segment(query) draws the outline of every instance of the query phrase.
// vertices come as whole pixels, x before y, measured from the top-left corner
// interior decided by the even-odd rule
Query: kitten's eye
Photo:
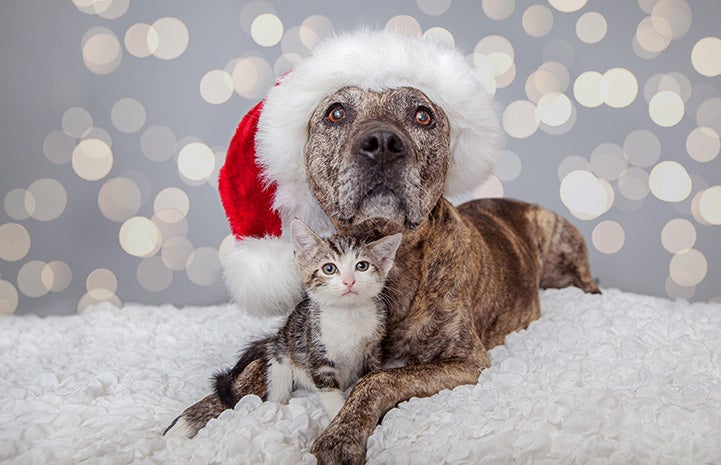
[[[326,263],[328,264],[323,265],[322,270],[326,275],[334,275],[337,269],[335,265],[331,263]]]
[[[356,264],[356,270],[362,272],[367,271],[369,268],[369,263],[365,261],[361,261]]]
[[[415,123],[421,126],[427,127],[433,122],[432,114],[428,108],[421,106],[416,110],[415,117]]]
[[[330,107],[326,115],[326,119],[329,123],[334,124],[338,124],[346,118],[346,112],[344,108],[341,104],[337,103]]]

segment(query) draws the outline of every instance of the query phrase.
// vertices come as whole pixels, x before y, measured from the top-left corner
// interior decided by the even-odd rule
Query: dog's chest
[[[382,322],[375,306],[371,306],[348,309],[342,308],[325,309],[320,316],[320,340],[325,349],[327,358],[334,363],[339,375],[341,383],[346,388],[360,376],[364,357],[374,346],[380,343],[381,329]]]

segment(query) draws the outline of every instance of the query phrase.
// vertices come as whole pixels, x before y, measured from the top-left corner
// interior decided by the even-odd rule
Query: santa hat
[[[456,196],[475,188],[485,180],[493,168],[500,131],[491,98],[472,68],[457,50],[429,39],[391,31],[363,31],[328,38],[315,47],[312,54],[281,79],[269,92],[265,101],[255,106],[242,120],[231,142],[219,181],[221,199],[237,242],[224,262],[226,284],[235,301],[254,313],[286,315],[303,295],[300,277],[293,260],[290,244],[282,236],[291,220],[297,216],[319,234],[333,233],[333,225],[312,195],[306,180],[304,153],[309,117],[326,96],[343,87],[354,86],[376,91],[408,86],[419,89],[444,110],[449,120],[452,156],[445,188],[446,196]]]

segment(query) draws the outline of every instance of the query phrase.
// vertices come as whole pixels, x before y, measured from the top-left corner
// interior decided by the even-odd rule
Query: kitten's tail
[[[268,364],[268,346],[273,337],[267,337],[252,343],[246,348],[233,368],[223,370],[215,374],[214,381],[216,394],[226,407],[232,409],[241,397],[234,387],[234,382],[249,364],[256,360],[260,360],[264,366]]]

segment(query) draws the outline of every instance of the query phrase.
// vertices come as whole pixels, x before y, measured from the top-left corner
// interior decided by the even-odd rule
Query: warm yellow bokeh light
[[[207,102],[211,104],[222,104],[229,100],[234,91],[232,76],[223,70],[211,70],[202,77],[199,86],[200,96]]]
[[[62,292],[69,286],[72,279],[72,273],[67,263],[55,260],[46,264],[41,273],[41,281],[44,287],[53,292]]]
[[[118,281],[115,275],[111,270],[104,268],[98,268],[91,272],[86,279],[86,288],[89,294],[94,298],[98,300],[106,300],[112,297],[117,290]]]
[[[13,314],[17,308],[19,297],[18,293],[14,285],[8,281],[0,279],[0,316]]]
[[[634,74],[626,68],[613,68],[604,73],[601,83],[601,97],[608,106],[615,108],[621,108],[626,107],[634,101],[638,93],[638,84]]]
[[[49,290],[44,284],[42,278],[43,269],[45,268],[46,264],[45,262],[37,260],[32,260],[23,265],[18,272],[17,277],[17,284],[20,291],[25,295],[29,297],[36,298],[41,297],[47,294]]]
[[[569,13],[574,12],[579,10],[585,6],[588,0],[547,0],[557,10],[565,13]]]

